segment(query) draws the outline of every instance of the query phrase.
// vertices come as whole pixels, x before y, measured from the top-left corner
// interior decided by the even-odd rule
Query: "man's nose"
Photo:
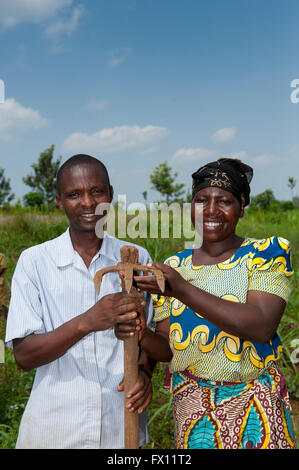
[[[87,208],[93,207],[95,206],[95,202],[93,196],[88,193],[84,193],[82,198],[81,201],[82,206],[83,206]]]

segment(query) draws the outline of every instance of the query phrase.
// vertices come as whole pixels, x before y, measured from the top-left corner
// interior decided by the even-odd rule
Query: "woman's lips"
[[[218,227],[222,226],[223,222],[210,222],[206,221],[204,222],[203,223],[204,227],[209,228],[220,228]]]

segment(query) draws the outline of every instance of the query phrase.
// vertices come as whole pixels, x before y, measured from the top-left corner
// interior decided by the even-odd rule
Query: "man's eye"
[[[102,194],[104,191],[99,188],[93,188],[92,190],[92,194]]]

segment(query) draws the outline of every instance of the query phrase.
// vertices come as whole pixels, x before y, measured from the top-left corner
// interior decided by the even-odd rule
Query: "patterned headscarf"
[[[208,187],[217,187],[225,190],[233,194],[237,199],[242,207],[244,207],[248,205],[250,201],[250,187],[249,185],[253,176],[253,169],[239,160],[230,158],[221,158],[216,161],[208,164],[200,168],[194,173],[192,175],[193,182],[192,187],[192,201],[198,190]]]

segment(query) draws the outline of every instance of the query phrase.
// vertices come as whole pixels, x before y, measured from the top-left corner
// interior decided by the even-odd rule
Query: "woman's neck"
[[[204,240],[202,245],[199,249],[195,249],[193,252],[192,261],[194,265],[201,265],[216,264],[230,258],[234,253],[241,245],[245,239],[235,235],[228,239],[222,241],[212,242],[205,242]]]

